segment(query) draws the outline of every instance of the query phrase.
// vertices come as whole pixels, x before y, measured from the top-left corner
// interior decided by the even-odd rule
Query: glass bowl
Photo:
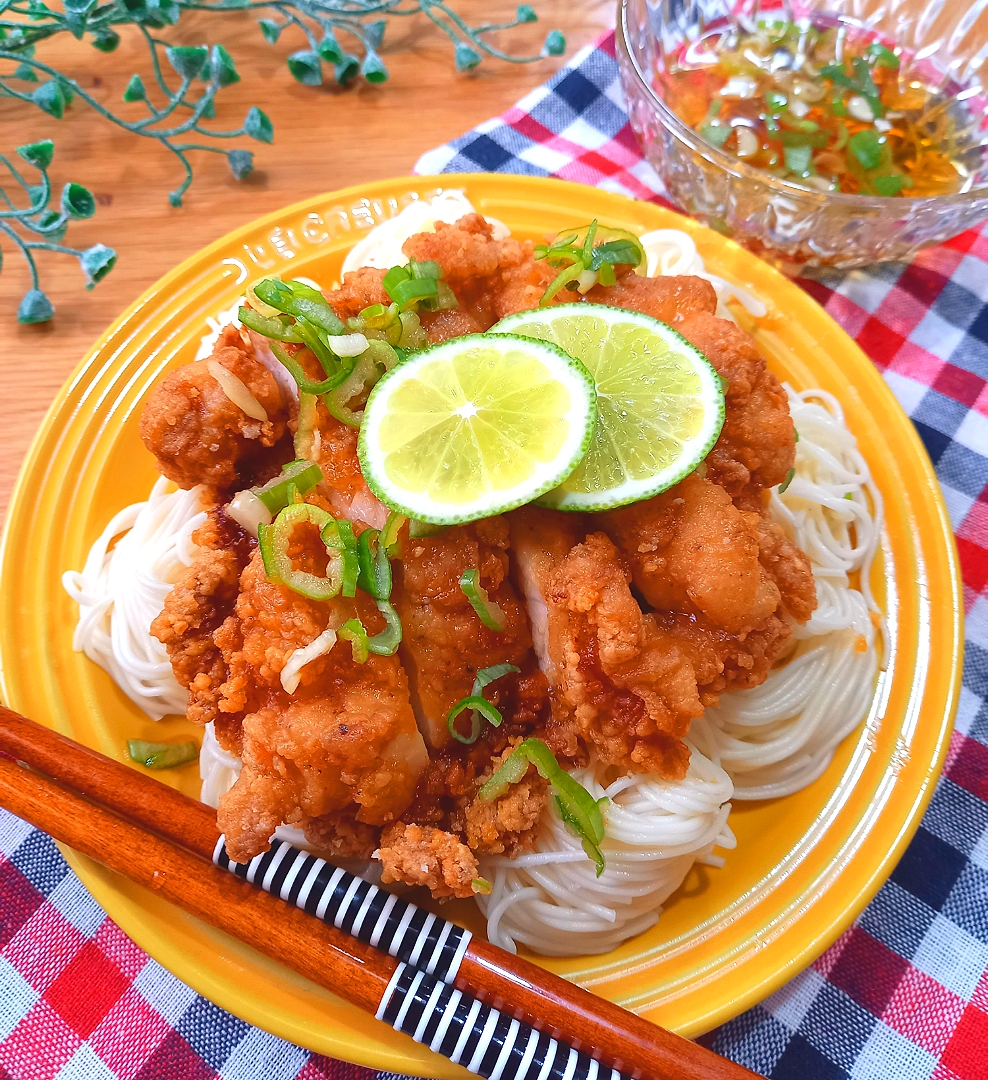
[[[665,104],[657,74],[663,71],[665,57],[714,28],[736,19],[753,20],[759,16],[758,2],[739,5],[722,0],[618,0],[617,55],[632,126],[672,200],[686,212],[794,275],[804,266],[854,267],[884,260],[906,260],[921,248],[945,241],[988,218],[988,104],[982,67],[988,57],[988,12],[984,3],[904,0],[838,0],[762,8],[761,15],[851,24],[900,49],[903,73],[914,72],[947,96],[957,138],[957,154],[969,173],[966,192],[928,197],[887,197],[821,192],[775,177],[710,144],[684,122]]]

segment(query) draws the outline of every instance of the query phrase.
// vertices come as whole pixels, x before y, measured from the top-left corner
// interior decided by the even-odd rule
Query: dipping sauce
[[[917,80],[915,71],[904,77],[897,53],[865,33],[847,25],[822,26],[800,21],[759,22],[752,31],[733,24],[711,30],[665,61],[665,70],[657,76],[667,105],[708,142],[773,175],[817,190],[883,196],[930,196],[963,191],[967,171],[952,159],[956,150],[955,123],[948,107],[955,98]]]

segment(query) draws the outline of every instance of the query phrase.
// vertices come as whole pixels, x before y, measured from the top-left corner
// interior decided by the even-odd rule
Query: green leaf
[[[126,102],[133,102],[146,99],[146,90],[142,79],[140,75],[136,73],[131,76],[123,94],[123,100]]]
[[[23,145],[17,148],[18,155],[27,163],[42,171],[48,168],[53,158],[54,146],[52,140],[44,140],[37,142]]]
[[[32,101],[44,112],[58,119],[62,118],[66,102],[61,85],[55,80],[50,80],[40,85],[31,95]]]
[[[75,97],[75,91],[70,83],[64,79],[58,79],[66,105],[71,104]]]
[[[462,41],[458,41],[455,46],[454,55],[456,71],[463,72],[472,70],[480,64],[482,57],[480,53],[467,43]]]
[[[848,147],[863,167],[868,170],[877,168],[882,160],[882,143],[877,133],[872,129],[865,129],[854,134],[848,141]]]
[[[95,198],[88,189],[78,183],[69,183],[64,186],[61,196],[61,206],[63,213],[75,219],[86,219],[94,215],[96,208]]]
[[[533,7],[526,4],[520,4],[516,10],[516,18],[519,23],[527,23],[536,22],[538,17]]]
[[[232,57],[225,47],[217,44],[211,48],[209,67],[211,80],[220,87],[225,87],[240,81],[240,76],[235,67]]]
[[[312,50],[299,50],[287,56],[287,66],[292,76],[303,85],[314,86],[321,85],[323,80],[320,58],[318,53]]]
[[[342,60],[344,55],[343,51],[333,31],[329,29],[318,47],[318,52],[321,57],[329,63],[336,64]]]
[[[34,69],[28,64],[20,63],[14,73],[14,77],[25,81],[34,82],[38,82],[38,77]]]
[[[67,222],[63,215],[50,208],[42,211],[37,218],[37,223],[40,228],[47,230],[44,234],[47,241],[57,243],[61,241],[67,229]]]
[[[211,96],[207,101],[200,114],[202,118],[209,119],[215,119],[216,115],[215,100]]]
[[[376,50],[382,44],[387,24],[385,19],[380,19],[365,24],[364,28],[367,41],[372,50]]]
[[[354,54],[344,53],[340,61],[334,65],[334,78],[339,85],[346,85],[356,77],[360,69],[360,64],[358,59]]]
[[[275,44],[278,40],[282,27],[277,23],[272,20],[266,19],[260,19],[259,24],[263,37],[268,44]]]
[[[268,116],[258,107],[254,106],[249,110],[244,123],[244,130],[247,135],[255,140],[269,144],[273,142],[273,126]]]
[[[18,321],[23,324],[33,324],[45,322],[51,319],[55,310],[50,300],[41,290],[31,289],[24,296],[18,308]]]
[[[812,147],[808,146],[798,146],[794,147],[786,147],[784,153],[785,167],[792,172],[802,175],[809,171],[811,163]]]
[[[209,49],[204,46],[170,46],[165,49],[167,59],[175,71],[184,79],[194,79],[200,75],[209,57]]]
[[[117,253],[112,249],[102,244],[98,243],[85,250],[80,257],[80,265],[87,277],[86,289],[91,289],[113,269],[117,259]]]
[[[557,56],[561,55],[565,52],[566,44],[565,38],[561,31],[557,30],[552,30],[547,35],[543,46],[542,55],[547,56]]]
[[[104,53],[111,53],[118,47],[120,40],[120,36],[117,32],[110,28],[103,28],[93,34],[91,43],[95,48]]]
[[[361,73],[368,82],[376,84],[382,83],[388,79],[388,72],[386,67],[379,55],[375,52],[367,52],[361,65]]]
[[[895,196],[900,194],[904,186],[904,177],[900,175],[888,175],[875,177],[872,182],[877,194],[881,196],[890,197]]]
[[[250,174],[253,169],[253,153],[245,150],[238,149],[230,151],[227,155],[227,158],[231,171],[237,180],[243,180]]]

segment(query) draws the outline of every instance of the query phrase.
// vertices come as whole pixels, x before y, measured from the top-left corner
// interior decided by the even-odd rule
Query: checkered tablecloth
[[[955,528],[963,571],[967,642],[963,692],[946,768],[921,827],[891,878],[855,925],[809,969],[762,1004],[701,1040],[719,1052],[777,1080],[988,1080],[988,443],[988,225],[920,255],[911,263],[843,274],[829,272],[799,281],[872,357],[916,425],[936,466]],[[149,959],[109,921],[63,862],[50,839],[0,811],[0,1080],[320,1080],[386,1080],[384,1075],[318,1057],[251,1027],[213,1006]],[[642,159],[624,112],[611,35],[576,56],[560,73],[504,114],[419,160],[417,172],[498,171],[560,177],[663,202],[659,181]]]

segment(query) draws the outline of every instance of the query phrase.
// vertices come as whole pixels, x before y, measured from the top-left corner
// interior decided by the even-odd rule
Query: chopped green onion
[[[399,513],[391,511],[379,536],[379,544],[391,555],[399,539],[399,532],[408,519]]]
[[[297,343],[301,340],[294,331],[291,324],[278,317],[266,318],[250,308],[241,306],[238,313],[239,321],[244,325],[271,340],[277,340]]]
[[[765,94],[765,100],[770,109],[774,112],[781,112],[787,106],[787,98],[783,93],[776,91],[767,91]]]
[[[341,581],[341,595],[349,598],[355,596],[359,573],[359,565],[357,541],[354,535],[351,522],[344,519],[330,521],[321,531],[321,538],[327,549],[338,552],[342,560]]]
[[[829,79],[836,85],[848,88],[856,89],[850,78],[846,73],[842,64],[826,64],[821,68],[820,73],[823,77]]]
[[[358,558],[360,570],[358,583],[361,588],[376,600],[389,600],[392,587],[392,574],[387,549],[378,542],[379,534],[378,530],[368,529],[361,533],[357,543]]]
[[[834,94],[831,103],[831,110],[835,116],[842,117],[846,116],[848,113],[842,94]]]
[[[722,147],[731,133],[733,128],[727,126],[703,125],[699,131],[705,140],[715,146]]]
[[[481,717],[486,718],[493,726],[499,726],[503,720],[502,715],[498,709],[481,695],[471,695],[458,701],[449,712],[447,718],[447,727],[453,738],[464,744],[471,744],[475,743],[480,734],[482,723]],[[467,709],[473,709],[471,730],[468,736],[461,735],[457,730],[455,724],[456,718]]]
[[[798,443],[800,440],[798,429],[794,427],[794,443]]]
[[[474,878],[471,882],[472,889],[475,894],[488,895],[492,892],[493,885],[484,878]]]
[[[894,52],[878,42],[873,42],[866,50],[866,54],[873,57],[877,66],[881,66],[894,70],[900,68],[900,61]]]
[[[781,133],[781,140],[784,147],[811,147],[824,148],[828,143],[831,135],[826,131],[794,131],[786,130]]]
[[[479,569],[471,568],[463,572],[460,579],[460,587],[474,609],[484,626],[494,631],[503,632],[506,620],[504,612],[497,604],[490,600],[486,591],[480,584]]]
[[[584,850],[595,863],[598,878],[606,867],[600,846],[605,836],[601,808],[608,799],[596,800],[587,790],[563,770],[547,745],[539,739],[529,738],[521,743],[494,774],[480,789],[478,796],[481,801],[492,801],[503,795],[510,786],[524,778],[530,764],[534,765],[539,774],[550,783],[563,821],[581,838]]]
[[[259,544],[265,572],[269,580],[281,584],[310,599],[321,601],[331,599],[339,593],[342,585],[343,560],[339,551],[327,548],[330,556],[325,577],[294,569],[288,549],[296,525],[307,521],[316,525],[321,533],[336,520],[330,514],[318,507],[305,503],[293,503],[282,510],[271,525],[260,524],[258,530]]]
[[[887,175],[874,177],[872,183],[877,194],[881,196],[890,197],[899,195],[905,185],[904,182],[905,178],[901,175]]]
[[[389,290],[389,294],[402,310],[415,301],[438,295],[438,282],[432,278],[424,278],[422,279],[410,279],[397,283]]]
[[[463,699],[455,705],[448,715],[447,722],[449,733],[459,741],[468,744],[475,743],[481,731],[482,715],[495,727],[500,726],[503,719],[501,712],[481,695],[483,688],[507,674],[513,672],[517,673],[521,670],[514,665],[504,663],[477,670],[470,696]],[[470,737],[462,737],[455,728],[454,719],[468,707],[474,708]],[[483,706],[476,704],[477,700],[483,702]]]
[[[802,175],[810,170],[812,148],[808,146],[798,146],[796,147],[786,147],[784,151],[785,166],[792,172]]]
[[[391,603],[386,600],[377,600],[376,605],[386,621],[387,628],[368,640],[368,647],[371,652],[378,655],[393,655],[402,641],[402,626],[399,615]]]
[[[598,282],[603,286],[613,286],[616,282],[616,275],[612,264],[605,262],[600,267],[598,274]]]
[[[382,286],[390,297],[392,288],[401,282],[408,280],[411,276],[407,267],[398,265],[389,269],[383,277],[382,282]]]
[[[603,243],[593,249],[588,266],[592,270],[598,270],[604,265],[624,264],[637,267],[642,260],[642,250],[640,245],[622,239]]]
[[[791,467],[787,472],[783,482],[778,489],[779,494],[784,493],[790,485],[795,475],[795,468]]]
[[[413,279],[434,279],[438,280],[444,276],[443,271],[439,263],[432,260],[410,260],[408,267],[410,274]]]
[[[369,656],[369,641],[367,633],[361,621],[357,618],[351,618],[344,623],[337,632],[337,636],[342,640],[349,640],[352,648],[352,657],[355,663],[365,663]]]
[[[578,280],[585,269],[581,262],[577,262],[559,273],[546,290],[540,302],[540,306],[546,306],[556,294],[570,283]]]
[[[392,325],[398,317],[397,305],[393,304],[388,306],[378,303],[362,310],[359,314],[368,328],[375,329],[384,329]]]
[[[298,459],[283,466],[282,473],[263,485],[252,489],[254,493],[271,513],[276,514],[294,500],[292,493],[293,489],[303,496],[323,480],[323,473],[318,465],[304,459]]]
[[[853,499],[853,493],[849,492],[848,492],[842,497],[846,500],[850,500],[849,501]]]
[[[883,151],[882,141],[874,129],[864,129],[851,136],[848,141],[848,147],[863,168],[869,170],[877,168],[882,163]]]
[[[321,381],[315,381],[308,378],[300,363],[275,341],[271,341],[271,348],[277,359],[286,367],[298,386],[300,394],[307,394],[317,396],[327,393],[342,384],[349,375],[353,365],[347,367]]]
[[[166,769],[176,767],[195,760],[198,756],[198,746],[193,742],[176,744],[156,743],[132,739],[127,742],[129,758],[134,761],[150,769]]]
[[[321,293],[298,281],[282,282],[269,277],[254,285],[254,293],[262,302],[286,314],[304,319],[334,335],[341,334],[345,328],[343,322],[338,318]]]

